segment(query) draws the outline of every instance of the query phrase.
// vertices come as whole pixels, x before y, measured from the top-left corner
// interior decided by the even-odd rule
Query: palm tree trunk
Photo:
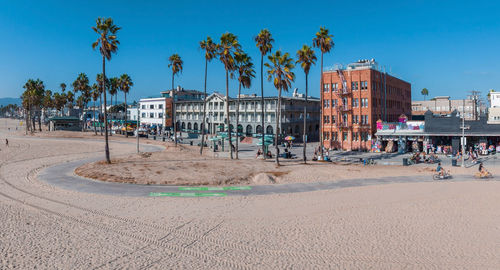
[[[93,100],[93,106],[94,104],[93,109],[93,122],[95,135],[97,135],[97,131],[95,123],[95,114],[96,110],[95,105],[96,100]]]
[[[264,105],[265,105],[264,101],[263,82],[263,58],[264,54],[261,53],[261,119],[262,127],[261,131],[262,147],[262,151],[264,159],[266,159],[265,144],[265,137],[264,139],[265,133],[265,110]]]
[[[200,155],[204,154],[203,153],[204,144],[205,130],[206,111],[206,102],[207,98],[206,94],[207,78],[207,73],[208,61],[209,60],[205,59],[205,72],[204,89],[204,93],[203,112],[203,116],[201,128],[202,130],[202,134],[200,150]]]
[[[239,149],[239,136],[238,132],[239,132],[238,128],[239,124],[239,109],[240,99],[241,87],[241,83],[240,81],[239,85],[237,101],[236,108],[236,142],[235,151],[236,159],[239,159],[238,153]]]
[[[324,95],[323,88],[324,88],[323,83],[323,51],[321,54],[321,71],[320,90],[321,101],[320,107],[321,105],[320,122],[319,120],[320,126],[320,130],[319,128],[320,134],[320,155],[322,161],[323,159],[323,139],[324,141],[323,134],[323,121],[324,119],[323,114],[324,108],[323,93]]]
[[[106,94],[105,83],[106,79],[105,72],[105,57],[103,56],[102,64],[103,70],[103,75],[102,86],[104,90],[103,89],[104,109],[104,116],[105,136],[105,153],[106,161],[109,165],[111,163],[110,158],[109,148],[108,139],[108,128],[107,117],[106,98]]]
[[[38,118],[39,132],[41,132],[42,131],[41,126],[41,110],[38,110],[39,112]]]
[[[99,111],[101,115],[103,115],[102,96],[103,94],[101,93],[100,97],[99,95],[100,101],[99,103],[100,107]],[[100,123],[100,116],[98,117],[99,123],[101,136],[103,135],[103,131],[102,127]]]
[[[111,133],[113,120],[112,116],[113,114],[114,113],[110,112],[111,118],[110,120],[111,126],[109,126],[109,136],[112,136],[112,131]],[[110,92],[110,110],[113,105],[113,96]],[[107,111],[107,108],[104,109]]]
[[[229,102],[228,83],[228,70],[226,67],[226,111],[227,123],[228,139],[228,143],[230,150],[230,158],[233,159],[233,151],[231,137],[231,130],[229,108]]]
[[[304,116],[303,114],[304,119],[303,136],[303,160],[305,164],[307,161],[306,155],[306,151],[307,139],[306,140],[307,134],[306,136],[307,128],[307,114],[308,96],[308,73],[306,72],[305,74],[306,90],[304,110]]]
[[[280,127],[279,125],[280,121],[280,117],[281,97],[281,87],[278,91],[278,102],[276,112],[276,131],[275,138],[276,156],[276,165],[279,166],[280,166],[279,159],[279,147],[278,140],[280,132]]]
[[[125,105],[124,103],[125,111],[125,120],[124,124],[125,128],[125,133],[127,139],[128,137],[128,133],[127,114],[128,110],[127,107],[128,109],[126,98],[126,92],[124,92],[124,99]]]
[[[175,103],[175,98],[174,79],[174,73],[172,73],[172,121],[173,125],[174,139],[175,147],[177,147],[177,128],[176,122]]]

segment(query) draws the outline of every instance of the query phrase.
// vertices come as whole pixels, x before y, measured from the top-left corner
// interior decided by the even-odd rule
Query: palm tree
[[[272,44],[274,41],[268,29],[262,29],[255,39],[256,45],[259,49],[261,53],[261,121],[262,127],[261,131],[262,141],[262,147],[263,157],[266,158],[265,151],[265,142],[264,137],[265,131],[265,108],[264,104],[263,75],[263,68],[264,56],[272,51]]]
[[[303,117],[304,118],[303,139],[304,144],[303,149],[303,159],[306,164],[306,152],[307,138],[306,140],[307,121],[308,87],[308,76],[311,66],[314,65],[317,59],[313,50],[308,45],[304,45],[301,49],[297,51],[297,59],[296,63],[301,65],[302,69],[304,70],[305,76],[305,84],[306,82],[305,91],[305,101]]]
[[[119,78],[115,77],[112,77],[109,79],[110,83],[109,91],[110,97],[110,111],[113,106],[113,96],[117,95],[119,87]],[[114,110],[115,108],[113,110],[115,111],[111,112],[112,116],[111,118],[114,119],[117,111]],[[112,133],[110,133],[110,136],[112,136]],[[115,105],[116,107],[116,103],[115,101]],[[116,102],[116,99],[115,100]]]
[[[29,114],[29,118],[26,122],[26,125],[30,125],[31,131],[34,132],[36,128],[35,123],[35,115],[34,117],[35,110],[39,109],[42,103],[45,90],[44,82],[39,79],[35,80],[29,79],[23,87],[25,90],[21,97],[23,101],[23,107],[27,110]],[[41,121],[39,116],[39,131],[41,131]]]
[[[128,139],[127,120],[127,100],[126,97],[128,92],[129,94],[130,88],[134,85],[132,81],[132,80],[128,74],[122,74],[119,79],[119,89],[124,93],[125,111],[125,130],[126,136]]]
[[[90,99],[90,91],[89,80],[86,74],[84,73],[80,73],[77,78],[72,84],[75,93],[80,92],[82,97],[81,103],[82,107],[79,108],[82,110],[82,114],[86,113],[85,112],[86,105]],[[82,129],[86,128],[83,124]],[[84,122],[87,119],[83,119]]]
[[[168,67],[172,69],[172,121],[173,125],[174,137],[175,146],[177,146],[177,129],[176,125],[175,108],[175,98],[174,79],[175,75],[179,73],[179,72],[182,73],[183,67],[183,62],[181,58],[178,54],[172,54],[168,59],[169,62]]]
[[[268,69],[268,81],[273,80],[273,84],[278,91],[278,103],[276,113],[276,132],[275,136],[276,158],[276,163],[279,167],[279,149],[278,140],[280,132],[280,123],[281,117],[280,113],[281,105],[281,95],[282,91],[287,92],[295,78],[295,74],[291,71],[295,66],[292,58],[286,53],[282,54],[280,49],[274,53],[268,56],[269,63],[265,63],[265,65]],[[263,139],[262,144],[266,143]]]
[[[116,53],[119,43],[117,39],[116,34],[121,28],[113,24],[113,20],[110,18],[101,18],[99,17],[96,21],[96,26],[92,27],[92,28],[99,36],[97,40],[92,44],[92,48],[95,49],[99,46],[99,50],[102,56],[102,65],[103,73],[102,88],[105,89],[104,82],[106,77],[105,74],[105,63],[106,59],[111,60],[112,53]],[[104,98],[104,107],[105,141],[105,153],[106,161],[109,165],[111,163],[110,158],[108,138],[108,125],[107,120],[106,97],[106,91],[103,91]]]
[[[100,94],[100,104],[99,102],[100,108],[100,116],[101,114],[104,119],[104,109],[102,99],[103,94],[106,90],[104,89],[109,89],[110,87],[110,83],[109,79],[103,80],[103,74],[101,73],[102,74],[97,74],[96,79],[99,88]],[[101,137],[103,134],[103,127],[104,126],[100,125]],[[100,124],[100,120],[99,118],[99,122]]]
[[[45,90],[43,97],[42,104],[43,109],[44,113],[43,112],[44,118],[47,116],[47,110],[54,107],[54,101],[53,97],[52,92],[51,90]],[[49,130],[50,132],[50,129]]]
[[[62,93],[64,93],[66,89],[67,85],[65,83],[61,83],[60,86],[60,87],[62,91]]]
[[[238,41],[237,36],[231,33],[223,33],[220,39],[220,43],[218,47],[218,55],[220,60],[223,64],[225,68],[226,78],[226,115],[228,138],[230,149],[230,158],[233,159],[233,147],[231,137],[232,129],[231,131],[229,108],[229,72],[235,71],[236,65],[235,67],[234,54],[240,51],[241,47]]]
[[[238,159],[239,133],[238,127],[239,125],[239,109],[241,90],[242,87],[247,89],[251,87],[251,81],[255,76],[255,72],[253,63],[251,62],[251,58],[246,53],[240,52],[236,52],[234,57],[235,61],[236,71],[238,73],[237,77],[239,84],[237,100],[236,107],[236,145],[235,150],[236,148],[236,159]],[[231,77],[235,76],[232,72]]]
[[[93,118],[93,123],[95,135],[97,135],[97,132],[95,120],[95,112],[96,114],[95,108],[95,104],[97,100],[100,96],[100,91],[99,87],[95,82],[91,87],[92,91],[91,94],[93,102],[93,115],[92,120]]]
[[[333,35],[329,34],[329,30],[321,26],[320,29],[316,34],[315,38],[313,38],[313,47],[320,48],[321,52],[321,74],[320,93],[322,93],[323,85],[323,55],[329,52],[334,46]],[[320,125],[320,154],[323,159],[323,143],[324,145],[323,136],[322,125],[323,118],[321,114]],[[321,106],[323,106],[323,95],[321,95]]]
[[[429,92],[427,88],[423,88],[421,91],[421,93],[424,97],[424,102],[426,100],[426,96],[428,96]]]
[[[215,56],[217,49],[217,44],[213,43],[211,37],[207,36],[206,40],[201,41],[200,44],[200,48],[204,50],[205,52],[205,70],[204,93],[203,117],[202,126],[201,125],[202,133],[200,151],[200,155],[204,154],[203,153],[204,141],[206,125],[205,120],[206,122],[206,112],[207,90],[207,74],[208,62],[210,62]]]

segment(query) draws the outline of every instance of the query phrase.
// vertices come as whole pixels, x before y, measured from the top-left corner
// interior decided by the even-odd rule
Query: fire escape
[[[340,127],[340,129],[345,130],[349,129],[351,126],[349,125],[348,118],[347,114],[351,109],[349,105],[348,99],[352,93],[349,88],[347,84],[347,82],[343,74],[342,69],[341,71],[340,69],[336,71],[340,78],[342,83],[342,87],[341,88],[338,92],[339,99],[339,102],[336,107],[337,109],[337,113],[338,117],[337,122],[337,127]],[[347,117],[345,117],[347,119],[343,119],[345,114]]]

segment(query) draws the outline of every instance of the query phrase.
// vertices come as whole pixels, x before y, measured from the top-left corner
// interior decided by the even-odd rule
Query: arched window
[[[252,135],[252,126],[251,125],[247,125],[246,128],[246,135]]]
[[[262,131],[262,126],[258,125],[256,128],[256,133],[261,134],[263,130]]]
[[[267,125],[266,132],[268,134],[273,134],[273,128],[270,124],[268,127]]]

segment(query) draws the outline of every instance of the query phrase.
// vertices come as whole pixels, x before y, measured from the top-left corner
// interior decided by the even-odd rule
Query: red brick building
[[[411,115],[411,84],[379,70],[374,60],[362,60],[349,64],[345,68],[339,67],[323,73],[323,82],[321,96],[322,109],[321,126],[323,143],[326,148],[350,150],[370,150],[371,142],[376,131],[376,121],[380,119],[387,122],[396,122],[401,114]]]

